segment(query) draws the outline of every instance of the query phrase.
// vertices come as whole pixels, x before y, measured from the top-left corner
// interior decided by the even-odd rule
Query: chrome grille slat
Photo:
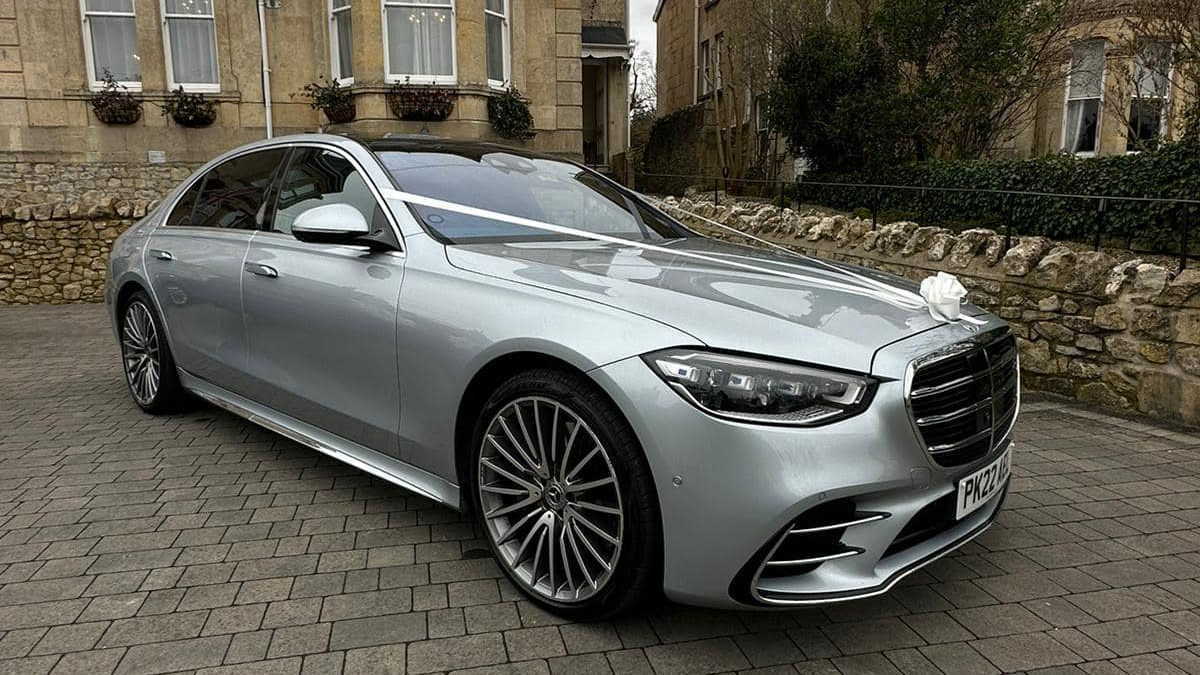
[[[941,466],[956,466],[981,458],[1005,442],[1015,418],[1019,395],[1018,353],[1014,337],[1005,329],[983,334],[947,347],[914,362],[909,383],[908,404],[913,421],[932,458]]]
[[[848,528],[857,525],[873,522],[886,518],[891,514],[879,512],[872,512],[866,513],[860,512],[855,514],[855,518],[849,521],[822,525],[813,527],[793,528],[788,531],[789,535],[811,534],[812,533]]]
[[[858,548],[848,548],[844,550],[829,554],[798,559],[784,560],[768,560],[764,566],[771,567],[795,566],[810,565],[843,558],[851,557],[862,554],[865,550]]]
[[[927,398],[931,396],[949,391],[955,388],[970,384],[986,377],[987,373],[977,373],[979,374],[968,375],[942,384],[916,389],[911,394],[911,398],[916,399]]]
[[[965,407],[951,412],[924,417],[917,420],[917,424],[922,426],[947,422],[977,412],[981,409],[991,404],[993,398],[989,397]]]

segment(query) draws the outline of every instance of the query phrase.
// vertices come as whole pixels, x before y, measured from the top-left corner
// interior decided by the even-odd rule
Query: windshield
[[[691,232],[635,195],[591,171],[566,161],[530,157],[489,149],[479,152],[380,150],[376,152],[398,189],[423,196],[604,235],[634,240],[664,240],[692,236]],[[448,243],[491,241],[535,241],[572,239],[570,236],[413,204],[413,209],[431,232]]]

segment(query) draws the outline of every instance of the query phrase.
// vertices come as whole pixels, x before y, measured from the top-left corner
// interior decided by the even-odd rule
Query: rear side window
[[[386,223],[377,202],[364,177],[346,157],[333,151],[316,148],[298,148],[281,181],[272,226],[272,230],[290,234],[292,222],[302,213],[313,208],[329,204],[348,204],[358,210],[369,224],[379,227]]]
[[[194,183],[182,196],[178,201],[165,222],[166,226],[181,226],[189,224],[195,205],[197,197],[204,182],[203,177]]]
[[[166,224],[233,229],[254,230],[263,222],[266,214],[265,194],[287,151],[281,148],[257,152],[231,159],[214,168],[197,183],[198,191],[189,215],[183,213],[193,189],[182,198]]]

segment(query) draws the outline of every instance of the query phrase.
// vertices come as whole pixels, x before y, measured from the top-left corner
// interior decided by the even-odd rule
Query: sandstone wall
[[[695,195],[668,202],[722,223],[817,257],[865,265],[918,281],[940,270],[956,274],[970,292],[969,299],[1010,321],[1020,346],[1023,387],[1057,393],[1109,408],[1131,410],[1192,424],[1200,424],[1200,269],[1192,268],[1180,273],[1140,259],[1118,259],[1115,254],[1068,247],[1041,237],[1020,237],[1005,251],[1003,237],[988,229],[974,229],[955,234],[949,230],[900,221],[873,229],[871,222],[852,218],[806,214],[756,203],[712,203],[711,197]],[[695,227],[722,238],[743,239],[693,219]]]
[[[101,301],[105,268],[112,240],[150,209],[157,200],[194,171],[195,165],[135,166],[121,163],[41,164],[19,163],[0,163],[0,304],[33,304]]]

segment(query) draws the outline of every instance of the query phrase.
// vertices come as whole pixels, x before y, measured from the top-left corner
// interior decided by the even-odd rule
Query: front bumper
[[[591,372],[624,412],[642,444],[656,484],[663,524],[664,589],[669,598],[685,603],[716,607],[783,606],[846,600],[884,593],[909,573],[965,543],[985,529],[998,514],[1006,489],[961,521],[949,520],[912,536],[910,524],[919,513],[923,519],[953,496],[957,480],[987,464],[1008,448],[999,448],[974,462],[947,468],[932,462],[915,431],[906,406],[902,366],[896,379],[881,382],[869,409],[857,416],[825,427],[805,428],[770,427],[720,420],[694,408],[662,382],[639,358],[630,358]],[[860,553],[829,559],[800,574],[761,576],[763,562],[787,529],[817,506],[852,504],[852,514],[887,514],[840,530],[840,545]],[[926,336],[922,345],[947,343]],[[910,343],[897,351],[914,349]]]

